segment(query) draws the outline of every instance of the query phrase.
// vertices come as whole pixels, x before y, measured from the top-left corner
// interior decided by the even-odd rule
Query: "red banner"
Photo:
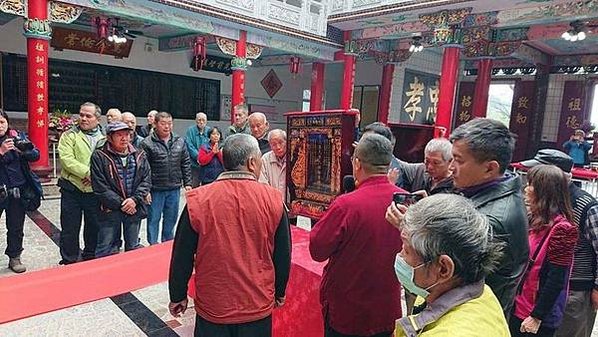
[[[529,137],[531,116],[533,112],[533,107],[535,103],[535,88],[536,86],[534,81],[517,81],[515,85],[511,110],[510,125],[509,127],[511,132],[517,135],[517,139],[512,161],[514,162],[523,160],[528,158],[527,152]]]
[[[564,86],[560,121],[559,126],[557,142],[557,148],[561,149],[563,143],[568,140],[575,130],[580,128],[585,118],[585,81],[567,81]]]
[[[456,128],[472,119],[473,119],[473,99],[475,88],[475,82],[461,82],[459,88],[459,93],[457,97],[457,104],[454,110],[454,127]]]
[[[118,58],[124,58],[128,57],[133,43],[133,41],[129,39],[124,43],[114,43],[104,39],[99,39],[97,34],[90,32],[64,28],[58,27],[54,27],[52,30],[51,46],[57,50],[68,49],[94,53],[112,55]]]

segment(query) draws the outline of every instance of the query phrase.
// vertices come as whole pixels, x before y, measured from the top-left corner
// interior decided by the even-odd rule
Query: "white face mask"
[[[410,292],[425,299],[430,295],[429,290],[438,284],[437,282],[430,286],[426,288],[422,288],[415,284],[414,279],[414,274],[416,269],[423,267],[427,263],[423,263],[417,266],[413,267],[408,264],[398,253],[396,256],[394,268],[400,283]]]

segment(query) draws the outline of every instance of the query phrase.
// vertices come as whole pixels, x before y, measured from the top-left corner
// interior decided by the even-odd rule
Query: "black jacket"
[[[142,219],[147,217],[147,210],[146,197],[150,193],[151,183],[151,176],[150,167],[144,151],[137,150],[131,145],[129,160],[134,159],[136,163],[135,175],[133,181],[133,195],[127,196],[125,184],[119,175],[115,161],[120,160],[119,156],[108,149],[108,143],[107,143],[94,151],[91,158],[91,173],[92,187],[100,202],[100,210],[106,214],[102,215],[119,214],[122,203],[126,198],[130,197],[135,200],[137,212],[132,216],[136,219]]]
[[[142,141],[141,148],[146,152],[151,168],[151,172],[152,190],[163,191],[177,189],[182,186],[192,186],[191,175],[191,164],[185,141],[177,135],[172,134],[168,144],[158,138],[153,130],[149,136]]]
[[[487,277],[486,282],[491,288],[500,302],[505,314],[509,317],[518,285],[525,271],[529,257],[528,230],[528,219],[521,191],[522,185],[520,176],[515,176],[480,191],[470,198],[478,210],[487,217],[494,231],[494,237],[506,243],[503,257],[499,264],[498,270]]]

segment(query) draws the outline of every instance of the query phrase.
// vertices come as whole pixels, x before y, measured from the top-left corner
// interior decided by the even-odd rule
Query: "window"
[[[379,88],[379,86],[355,86],[354,91],[353,102],[352,107],[360,111],[360,127],[365,126],[374,122],[378,121]]]
[[[303,90],[302,109],[303,112],[310,111],[310,105],[311,91],[310,89],[307,89]]]
[[[510,124],[511,110],[514,93],[515,84],[514,82],[490,84],[487,112],[486,117],[503,122],[508,127]]]

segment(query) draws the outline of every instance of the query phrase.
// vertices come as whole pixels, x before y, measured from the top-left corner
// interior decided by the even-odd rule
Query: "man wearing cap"
[[[589,337],[592,333],[598,305],[598,203],[595,198],[574,184],[569,183],[569,192],[573,208],[574,222],[579,228],[579,236],[574,255],[574,262],[569,284],[569,293],[563,321],[555,336],[568,337]],[[523,166],[530,168],[540,164],[551,164],[557,166],[569,176],[574,163],[572,158],[563,152],[553,149],[543,149],[538,151],[533,159],[521,162]]]
[[[133,250],[140,247],[139,240],[140,221],[147,216],[147,205],[145,201],[151,187],[151,178],[150,167],[144,151],[136,148],[131,144],[131,130],[127,124],[119,121],[108,124],[107,129],[107,142],[93,152],[91,159],[91,177],[93,191],[100,201],[98,240],[96,251],[96,257],[106,256],[118,252],[120,248],[121,224],[125,245],[125,251]]]

